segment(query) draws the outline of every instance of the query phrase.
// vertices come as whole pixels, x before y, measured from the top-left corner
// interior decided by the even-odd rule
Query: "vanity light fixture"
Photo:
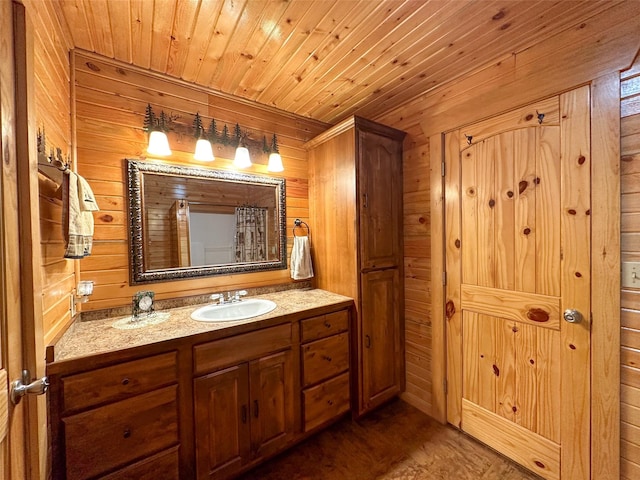
[[[274,133],[272,141],[271,149],[271,153],[270,153],[268,162],[267,171],[272,172],[281,172],[284,170],[281,157],[279,153],[276,134]]]
[[[238,124],[236,124],[235,129],[235,137],[237,145],[235,156],[233,163],[234,167],[243,169],[251,166],[252,164],[250,157],[249,151],[245,144],[243,135]]]
[[[93,293],[94,283],[93,281],[89,281],[83,280],[84,281],[79,281],[76,287],[76,303],[86,303],[88,300],[90,295]]]
[[[203,125],[203,119],[198,112],[194,116],[192,127],[184,122],[175,122],[181,116],[172,114],[168,115],[161,111],[159,115],[155,114],[149,103],[145,109],[144,129],[149,135],[148,153],[155,156],[167,156],[172,154],[167,135],[167,131],[172,131],[182,139],[182,135],[195,137],[196,141],[193,159],[197,161],[207,162],[214,161],[213,144],[217,145],[221,155],[225,158],[229,158],[235,146],[233,166],[238,169],[245,169],[252,166],[251,154],[257,154],[261,159],[268,157],[267,172],[282,172],[284,169],[278,147],[277,136],[273,134],[272,141],[268,145],[265,136],[262,141],[262,152],[260,152],[260,140],[250,138],[248,131],[242,129],[237,122],[233,134],[227,125],[224,125],[220,132],[217,131],[216,122],[212,117],[209,127],[205,129]],[[261,160],[257,162],[263,164]]]
[[[194,128],[194,135],[197,140],[194,155],[194,159],[198,161],[212,161],[215,159],[210,141],[205,136],[201,118],[198,113],[196,113],[193,124]]]
[[[172,154],[166,133],[168,120],[165,113],[162,110],[159,118],[155,115],[150,104],[148,104],[145,113],[144,128],[149,134],[149,143],[147,148],[147,152],[153,155],[162,156],[167,156]]]

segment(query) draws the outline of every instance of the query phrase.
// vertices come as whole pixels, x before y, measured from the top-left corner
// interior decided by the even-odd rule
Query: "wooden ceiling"
[[[565,29],[580,28],[581,23],[621,2],[617,1],[418,0],[52,0],[61,21],[66,24],[76,47],[216,90],[333,124],[353,113],[372,118],[417,96],[510,54],[521,51]]]

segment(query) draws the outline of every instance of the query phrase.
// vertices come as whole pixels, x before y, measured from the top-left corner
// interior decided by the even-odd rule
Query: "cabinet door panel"
[[[360,241],[361,269],[382,268],[399,265],[401,252],[400,233],[402,229],[401,221],[402,155],[402,145],[399,141],[361,129],[358,133],[359,171],[358,178],[360,193],[359,197],[361,237]]]
[[[362,366],[363,396],[362,403],[365,410],[373,408],[400,392],[401,362],[399,286],[399,270],[394,268],[386,270],[368,273],[361,276],[362,286]]]
[[[251,434],[253,449],[256,456],[268,455],[287,443],[293,431],[294,420],[293,416],[294,408],[292,356],[291,349],[250,362]]]
[[[250,432],[248,402],[248,366],[246,363],[219,372],[195,379],[194,386],[196,455],[197,479],[222,478],[239,469],[249,457],[250,449]]]

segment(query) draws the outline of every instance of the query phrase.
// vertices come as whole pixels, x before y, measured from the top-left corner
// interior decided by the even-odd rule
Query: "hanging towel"
[[[314,276],[311,259],[309,236],[295,236],[291,256],[290,266],[291,276],[292,279],[297,280],[307,279]]]
[[[63,179],[62,191],[63,195],[63,208],[62,217],[63,231],[66,247],[63,258],[80,259],[91,254],[94,228],[94,221],[92,212],[98,210],[98,206],[92,191],[85,179],[73,172],[68,172]]]

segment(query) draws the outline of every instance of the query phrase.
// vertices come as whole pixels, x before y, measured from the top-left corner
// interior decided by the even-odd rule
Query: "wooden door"
[[[448,378],[447,415],[450,422],[543,477],[551,479],[582,480],[590,477],[590,110],[589,87],[584,87],[553,98],[452,132],[445,137],[446,185],[446,306],[448,357]],[[573,308],[582,314],[581,323],[567,323],[562,313]]]
[[[241,468],[250,456],[250,429],[248,364],[244,363],[194,380],[194,399],[197,479],[206,479],[225,478]]]
[[[191,267],[191,251],[190,253],[191,244],[189,214],[189,205],[187,200],[175,200],[171,206],[170,211],[171,247],[171,266],[180,267]]]
[[[276,451],[289,441],[294,429],[294,410],[293,401],[294,397],[293,382],[292,353],[290,349],[250,362],[250,385],[251,435],[252,449],[256,457],[266,456]]]
[[[399,278],[399,272],[397,268],[392,268],[368,273],[361,275],[362,301],[361,315],[362,321],[362,336],[361,340],[362,362],[362,387],[363,395],[361,408],[363,412],[372,409],[398,394],[401,388],[401,364],[402,356],[400,335]]]
[[[29,369],[32,377],[44,375],[44,357],[42,341],[42,305],[40,275],[40,247],[37,179],[34,154],[35,122],[33,95],[33,55],[32,32],[22,3],[0,1],[0,113],[2,132],[0,142],[0,290],[0,479],[18,480],[44,478],[46,457],[46,425],[44,397],[27,396],[15,407],[8,400],[9,383],[20,378],[23,369]]]
[[[401,219],[402,159],[402,142],[367,130],[358,129],[358,159],[359,205],[361,269],[365,271],[376,268],[384,268],[398,265],[401,260],[401,237],[399,233],[402,229]]]

